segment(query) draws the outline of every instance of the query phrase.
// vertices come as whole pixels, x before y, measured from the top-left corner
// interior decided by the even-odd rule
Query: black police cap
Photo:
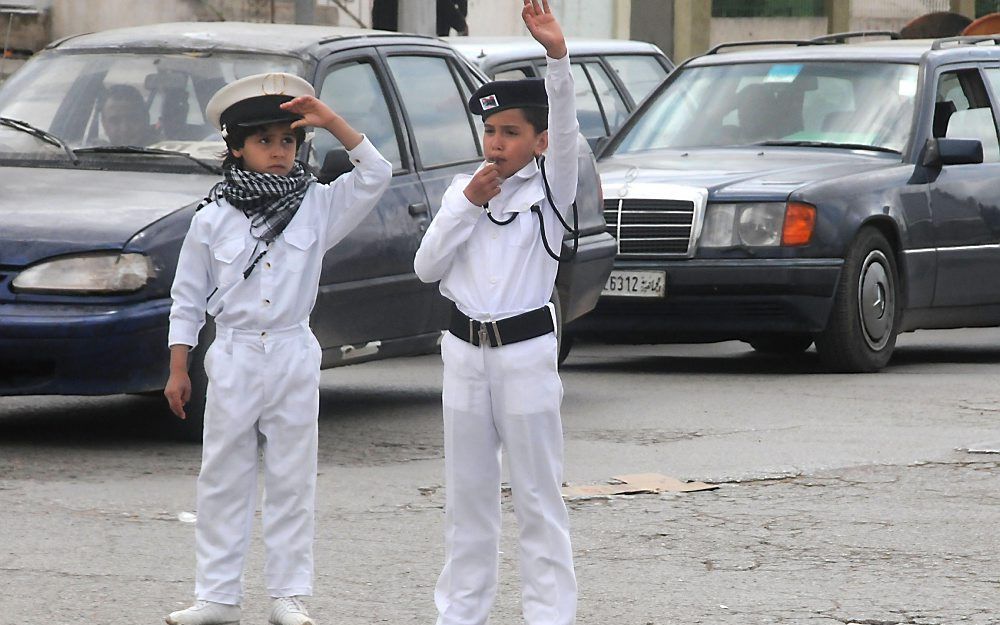
[[[548,108],[548,99],[543,78],[528,78],[527,79],[494,81],[481,86],[470,98],[468,105],[471,112],[486,118],[495,113],[512,108]]]

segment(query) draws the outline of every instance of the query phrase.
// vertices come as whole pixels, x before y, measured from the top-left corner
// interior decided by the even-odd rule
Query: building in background
[[[551,0],[554,11],[571,37],[634,39],[656,44],[677,62],[725,41],[802,38],[852,30],[898,30],[915,18],[933,12],[954,12],[972,18],[1000,10],[1000,0]],[[85,32],[172,21],[236,21],[320,24],[372,28],[374,0],[0,0],[0,42],[5,58],[0,60],[0,81],[22,63],[24,58],[50,41]],[[466,0],[469,35],[527,36],[514,2],[493,0]],[[434,36],[438,0],[395,0],[400,29]]]

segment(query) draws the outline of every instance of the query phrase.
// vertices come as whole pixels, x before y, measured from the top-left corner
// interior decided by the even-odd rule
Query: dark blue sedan
[[[205,104],[220,86],[247,75],[273,71],[291,72],[311,80],[320,98],[367,135],[394,167],[392,184],[372,214],[325,258],[312,326],[323,348],[323,367],[435,351],[448,320],[449,305],[434,285],[423,284],[413,272],[413,256],[447,186],[456,174],[470,172],[482,161],[479,128],[464,103],[485,78],[446,43],[422,37],[344,28],[236,23],[190,23],[115,30],[58,41],[28,63],[0,88],[0,395],[145,393],[161,390],[168,375],[167,314],[176,258],[196,205],[218,179],[224,143],[205,118]],[[581,232],[578,255],[561,268],[553,298],[562,326],[593,308],[612,265],[616,244],[605,228],[593,155],[581,136],[578,202]],[[327,182],[351,168],[345,152],[327,132],[319,129],[298,154]],[[193,396],[187,421],[175,421],[187,437],[200,439],[205,380],[199,348],[192,359]],[[203,348],[213,330],[210,323],[200,340]]]

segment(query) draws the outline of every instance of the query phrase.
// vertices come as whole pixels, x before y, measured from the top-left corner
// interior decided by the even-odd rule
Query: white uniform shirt
[[[503,222],[513,213],[520,213],[511,224],[501,226],[493,223],[483,208],[468,201],[463,192],[473,176],[458,174],[444,194],[441,207],[428,228],[415,257],[415,272],[424,283],[440,280],[440,292],[468,316],[481,321],[503,319],[545,306],[551,297],[559,264],[547,254],[540,236],[539,218],[529,209],[537,203],[545,220],[545,231],[551,250],[559,255],[565,230],[546,197],[540,170],[533,160],[514,175],[502,182],[500,194],[489,201],[489,208],[495,219]],[[575,199],[578,173],[578,123],[576,118],[574,84],[567,55],[560,59],[547,58],[546,89],[549,103],[548,124],[549,142],[545,160],[546,176],[556,205],[572,227],[572,204]]]
[[[286,328],[306,321],[315,303],[324,254],[357,226],[371,211],[391,181],[392,167],[366,138],[349,155],[356,168],[328,185],[315,183],[310,186],[296,214],[246,279],[242,275],[265,246],[250,234],[250,218],[223,199],[209,204],[196,213],[183,243],[171,292],[172,300],[168,344],[196,345],[198,334],[205,321],[206,308],[220,326],[248,330],[260,330]],[[219,290],[208,299],[215,287]]]

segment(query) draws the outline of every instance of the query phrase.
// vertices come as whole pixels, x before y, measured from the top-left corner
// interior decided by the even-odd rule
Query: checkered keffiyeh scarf
[[[279,235],[295,215],[309,187],[316,179],[311,173],[307,172],[300,162],[296,162],[287,176],[250,171],[237,167],[230,167],[225,170],[225,179],[214,186],[207,196],[208,203],[223,197],[231,204],[251,219],[251,233],[255,238],[270,243]]]

